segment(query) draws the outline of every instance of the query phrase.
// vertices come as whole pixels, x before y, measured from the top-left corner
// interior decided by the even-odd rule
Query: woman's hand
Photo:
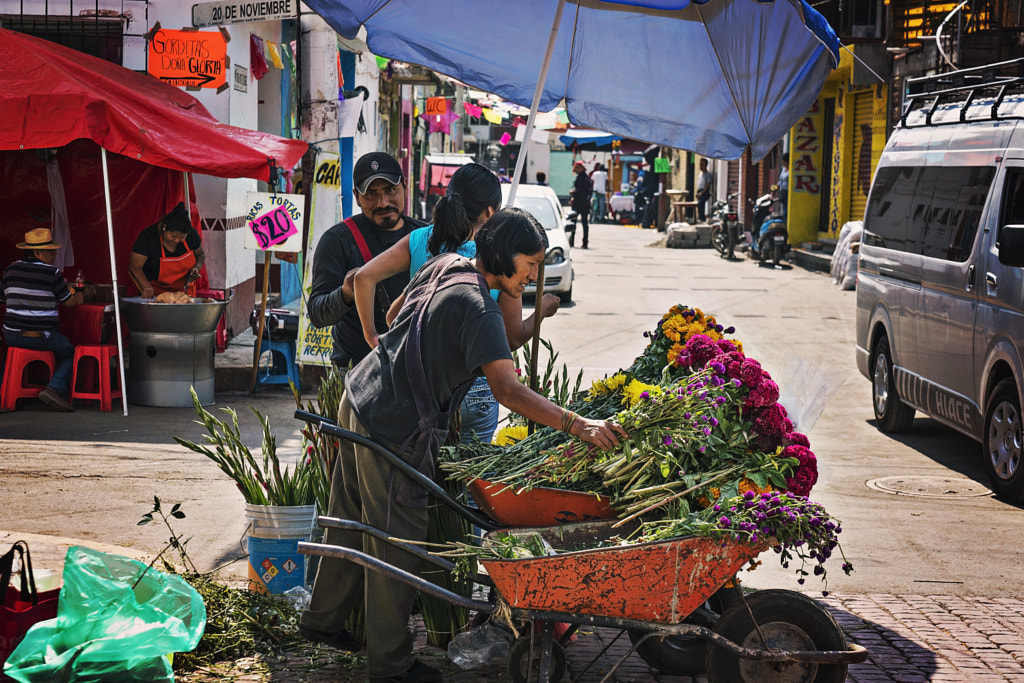
[[[560,300],[558,296],[546,292],[542,298],[541,309],[543,318],[547,318],[555,314],[559,310],[560,304]]]
[[[150,299],[154,298],[155,294],[154,290],[152,286],[149,286],[142,289],[141,294],[141,298],[146,299]]]
[[[629,438],[628,434],[620,425],[604,420],[593,420],[577,416],[575,421],[570,430],[571,434],[586,442],[597,446],[603,450],[609,450],[619,444],[619,436]]]
[[[200,269],[198,265],[191,268],[189,272],[187,278],[187,282],[190,283],[196,280],[200,277]]]

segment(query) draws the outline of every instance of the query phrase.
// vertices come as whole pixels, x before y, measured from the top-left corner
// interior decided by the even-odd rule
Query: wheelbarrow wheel
[[[533,662],[530,661],[531,647],[531,637],[527,635],[516,640],[509,649],[507,668],[514,683],[526,683],[539,680],[541,653],[540,638],[536,639],[533,650]],[[552,644],[552,652],[551,671],[549,675],[549,683],[558,683],[564,677],[566,670],[566,659],[564,648],[556,639]]]
[[[751,612],[769,648],[787,651],[809,650],[830,651],[842,651],[847,649],[845,636],[831,614],[814,600],[799,593],[786,590],[764,590],[745,596],[749,612],[741,601],[725,611],[714,627],[714,631],[741,646],[753,649],[765,649],[758,631],[750,617]],[[848,668],[846,664],[827,665],[791,662],[767,662],[742,659],[725,649],[711,644],[707,646],[707,673],[709,683],[844,683]]]
[[[652,667],[665,674],[680,676],[697,676],[705,673],[706,643],[704,639],[698,636],[679,636],[653,637],[640,642],[648,632],[639,630],[629,630],[628,635],[642,659]],[[722,587],[706,601],[702,607],[685,619],[683,623],[692,624],[712,628],[725,610],[739,601],[736,587]]]

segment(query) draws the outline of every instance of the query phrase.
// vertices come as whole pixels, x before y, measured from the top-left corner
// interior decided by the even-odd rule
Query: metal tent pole
[[[128,415],[128,407],[124,363],[123,342],[119,301],[119,294],[114,245],[114,238],[110,192],[110,185],[106,150],[101,145],[101,157],[103,177],[106,218],[108,233],[108,241],[112,281],[112,291],[115,310],[115,319],[118,353],[118,364],[123,412],[124,417]],[[101,373],[105,370],[100,368]]]

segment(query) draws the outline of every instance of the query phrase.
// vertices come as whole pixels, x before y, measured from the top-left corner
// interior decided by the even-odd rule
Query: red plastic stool
[[[6,410],[13,411],[19,398],[35,398],[46,385],[29,383],[27,370],[30,364],[37,362],[45,363],[48,369],[47,381],[52,376],[55,368],[55,357],[52,352],[35,350],[18,347],[8,347],[2,387],[0,391],[1,396],[0,407]]]
[[[88,400],[93,399],[99,400],[101,412],[111,412],[113,399],[123,399],[118,376],[116,391],[112,389],[111,377],[112,373],[111,358],[118,358],[118,350],[116,345],[78,345],[75,350],[73,379],[71,393],[72,404],[76,399]],[[81,362],[86,359],[95,359],[97,366],[95,373],[87,366],[84,370]],[[81,373],[85,387],[79,389],[79,378]]]

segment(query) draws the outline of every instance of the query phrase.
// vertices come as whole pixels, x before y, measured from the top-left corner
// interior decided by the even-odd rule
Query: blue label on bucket
[[[299,539],[268,539],[248,536],[249,566],[249,577],[251,581],[256,582],[272,594],[280,594],[294,587],[304,585],[306,556],[298,553],[297,548]]]

